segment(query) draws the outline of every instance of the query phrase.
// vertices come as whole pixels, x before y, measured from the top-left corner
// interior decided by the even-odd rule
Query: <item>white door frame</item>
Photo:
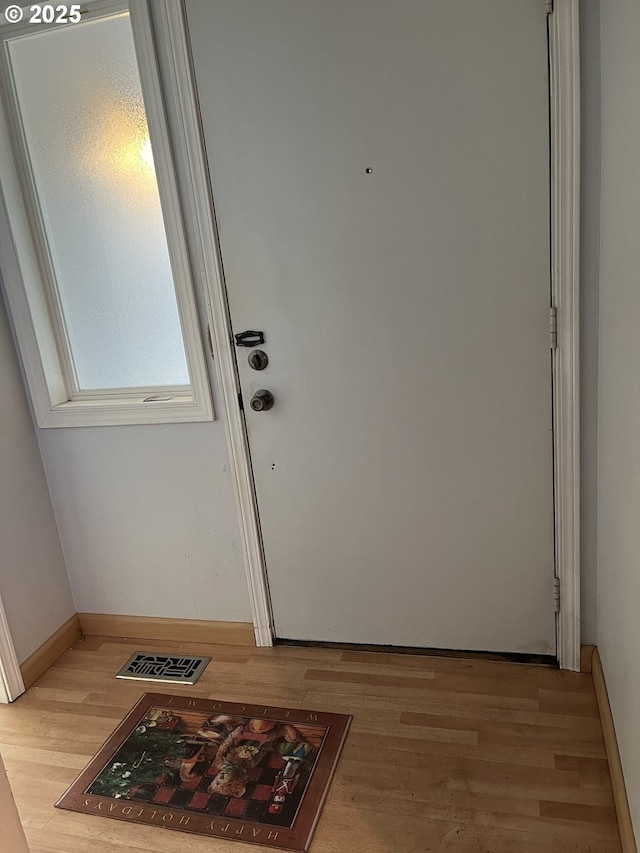
[[[0,597],[0,703],[9,703],[26,691],[12,639],[2,599]]]
[[[558,657],[562,668],[579,670],[580,650],[579,471],[579,231],[580,110],[578,0],[555,0],[549,19],[550,47],[551,153],[551,225],[552,301],[557,310],[558,347],[552,351],[554,418],[554,473],[556,564],[560,585],[560,609],[558,619]],[[187,205],[191,204],[198,248],[198,270],[207,308],[213,355],[217,366],[240,528],[252,616],[257,646],[273,645],[274,632],[265,561],[245,421],[239,405],[240,388],[214,211],[190,53],[184,3],[173,0],[154,0],[155,39],[162,42],[172,64],[166,83],[167,110],[175,118],[178,150],[184,152],[189,178]],[[133,0],[132,5],[148,6],[149,0]]]
[[[558,634],[557,654],[561,668],[576,671],[580,670],[580,477],[579,324],[580,177],[580,60],[578,0],[554,0],[554,10],[549,19],[551,130],[551,268],[552,304],[557,308],[557,348],[553,350],[554,468],[556,572],[560,582],[560,607],[557,624]]]

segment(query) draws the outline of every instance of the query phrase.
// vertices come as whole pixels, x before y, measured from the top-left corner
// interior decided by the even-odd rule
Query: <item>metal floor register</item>
[[[211,657],[174,655],[143,652],[136,652],[118,672],[115,678],[191,685],[195,684],[210,661]]]

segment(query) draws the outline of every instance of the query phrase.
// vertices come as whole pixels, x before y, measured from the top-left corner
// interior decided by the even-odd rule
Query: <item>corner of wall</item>
[[[4,402],[0,410],[0,539],[2,543],[2,571],[0,575],[0,590],[17,658],[21,664],[76,612],[56,525],[34,425],[4,303],[0,296],[0,382]]]
[[[640,622],[637,611],[640,600],[640,528],[637,521],[640,504],[640,455],[637,448],[640,431],[640,397],[637,392],[640,377],[640,288],[637,283],[640,266],[640,162],[636,153],[640,150],[640,106],[636,82],[640,77],[640,6],[636,0],[620,0],[600,5],[601,45],[601,183],[598,417],[598,649],[600,654],[636,837],[640,837],[640,752],[638,748],[638,720],[640,716],[640,668],[637,657],[640,646]]]
[[[600,0],[580,0],[581,63],[581,243],[580,345],[581,383],[580,391],[581,407],[581,599],[582,644],[595,644],[597,640],[597,464],[599,327],[599,269],[601,120],[600,93]]]

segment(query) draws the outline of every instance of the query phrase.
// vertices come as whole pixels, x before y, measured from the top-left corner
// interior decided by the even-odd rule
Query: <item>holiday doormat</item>
[[[294,851],[306,851],[325,798],[352,718],[346,715],[147,693],[139,701],[57,803],[56,807],[167,828]]]

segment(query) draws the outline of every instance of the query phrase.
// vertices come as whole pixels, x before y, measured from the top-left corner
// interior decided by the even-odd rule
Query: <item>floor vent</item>
[[[144,652],[136,652],[127,662],[117,674],[116,678],[135,680],[191,685],[195,684],[211,659],[210,657],[173,655]]]

